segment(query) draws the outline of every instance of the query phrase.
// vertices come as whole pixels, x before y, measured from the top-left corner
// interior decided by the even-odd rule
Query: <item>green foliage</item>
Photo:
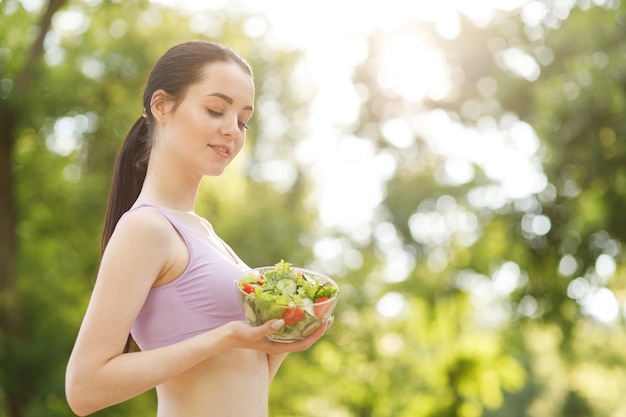
[[[306,245],[303,232],[313,220],[315,214],[301,202],[301,195],[307,190],[304,185],[299,184],[287,193],[278,192],[268,183],[258,183],[245,176],[239,161],[220,177],[205,180],[198,199],[197,211],[209,219],[216,219],[214,226],[216,230],[225,241],[230,242],[239,256],[251,267],[271,266],[284,259],[295,266],[306,265],[311,259],[310,249]],[[246,154],[239,157],[246,158]]]
[[[472,194],[498,185],[497,181],[484,176],[479,167],[470,183],[458,185],[445,182],[437,172],[440,162],[428,164],[439,157],[431,144],[416,131],[414,143],[398,155],[398,174],[388,182],[385,208],[391,221],[403,238],[405,247],[414,247],[419,283],[430,287],[429,273],[440,278],[438,293],[419,294],[426,299],[436,295],[436,304],[455,303],[455,291],[444,291],[448,284],[467,292],[473,307],[455,314],[460,331],[445,339],[459,345],[464,330],[471,329],[471,335],[486,334],[495,350],[481,352],[480,358],[503,358],[499,370],[518,375],[510,385],[467,356],[471,349],[464,345],[456,361],[436,369],[448,378],[451,395],[441,397],[443,409],[430,409],[427,415],[510,416],[520,407],[526,409],[514,415],[607,415],[622,408],[615,393],[601,395],[577,378],[581,375],[610,375],[614,385],[622,383],[597,356],[577,350],[594,343],[604,344],[623,335],[621,316],[613,324],[601,325],[592,318],[583,298],[573,299],[572,284],[589,283],[590,292],[609,288],[622,306],[624,299],[621,267],[607,282],[598,276],[596,261],[600,255],[612,257],[617,263],[622,259],[623,225],[623,177],[623,70],[623,6],[602,7],[573,8],[568,18],[556,26],[557,14],[548,9],[545,21],[534,27],[526,26],[518,15],[501,14],[489,26],[476,28],[469,20],[463,21],[461,36],[453,40],[440,39],[433,28],[413,26],[405,28],[405,33],[416,34],[439,46],[455,74],[462,74],[463,83],[444,101],[431,101],[423,111],[445,110],[451,120],[469,128],[501,123],[511,114],[532,124],[541,141],[539,152],[548,184],[544,191],[524,199],[494,200],[495,209],[487,210],[473,203]],[[369,122],[366,132],[372,132],[372,123],[381,127],[390,119],[412,120],[406,109],[415,105],[398,94],[389,92],[376,82],[376,69],[372,67],[384,46],[382,33],[371,38],[370,57],[356,75],[360,85],[369,86],[363,113]],[[447,208],[439,203],[443,197],[474,214],[479,227],[470,246],[452,238],[435,240],[422,239],[410,222],[415,215],[445,214]],[[524,51],[540,62],[540,77],[533,83],[515,75],[502,64],[502,54],[508,47]],[[497,296],[492,293],[502,262],[512,262],[520,268],[519,281],[510,292]],[[551,220],[548,234],[533,233],[527,222],[541,214]],[[562,272],[560,264],[568,256],[576,261],[575,271]],[[497,87],[495,104],[480,86],[487,82]],[[382,149],[391,147],[381,132],[376,139]],[[494,328],[487,315],[504,314]],[[594,332],[593,338],[580,339],[581,328]],[[445,256],[444,266],[430,262],[433,256]],[[410,294],[409,277],[401,293]]]

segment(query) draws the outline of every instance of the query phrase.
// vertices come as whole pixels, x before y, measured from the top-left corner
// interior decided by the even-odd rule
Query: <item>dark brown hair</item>
[[[153,93],[160,89],[166,92],[174,102],[174,109],[182,100],[189,86],[201,81],[207,65],[219,62],[232,62],[238,65],[252,77],[253,73],[248,63],[230,48],[214,42],[202,41],[189,41],[171,47],[155,64],[148,78],[143,97],[143,115],[139,117],[129,131],[117,157],[114,169],[101,244],[102,254],[107,245],[119,219],[134,203],[139,195],[146,175],[148,162],[151,149],[154,118],[150,110]]]

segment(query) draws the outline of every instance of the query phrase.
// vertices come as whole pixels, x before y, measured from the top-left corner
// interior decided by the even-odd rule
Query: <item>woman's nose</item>
[[[236,137],[241,134],[239,127],[239,120],[235,117],[224,117],[224,122],[221,128],[222,132],[225,136]]]

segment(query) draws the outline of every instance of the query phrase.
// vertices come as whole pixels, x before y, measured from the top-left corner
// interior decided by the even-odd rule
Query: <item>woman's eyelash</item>
[[[211,115],[216,116],[223,116],[223,113],[211,109],[207,109],[207,110]],[[245,122],[241,122],[241,120],[239,123],[240,127],[246,130],[250,129],[249,128],[249,125]]]

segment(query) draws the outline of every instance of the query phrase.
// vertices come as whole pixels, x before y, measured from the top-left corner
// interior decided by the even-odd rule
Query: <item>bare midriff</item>
[[[157,417],[268,417],[268,402],[269,378],[267,355],[258,351],[242,349],[237,349],[221,353],[201,363],[188,371],[169,381],[157,387],[158,403]]]

